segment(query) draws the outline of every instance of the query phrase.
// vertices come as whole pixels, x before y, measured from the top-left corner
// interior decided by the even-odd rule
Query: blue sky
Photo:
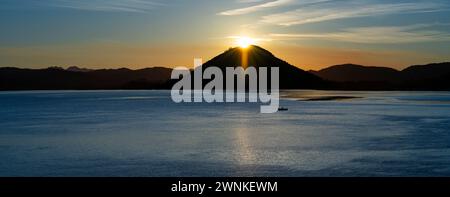
[[[97,68],[104,67],[125,67],[140,68],[150,66],[169,66],[191,65],[194,57],[208,59],[234,45],[236,36],[248,36],[254,38],[259,45],[270,50],[276,55],[297,66],[307,69],[317,69],[334,64],[347,63],[354,63],[395,67],[400,69],[410,64],[450,61],[450,0],[401,0],[397,1],[379,0],[0,0],[0,66],[32,67],[37,68],[52,66],[77,66]]]

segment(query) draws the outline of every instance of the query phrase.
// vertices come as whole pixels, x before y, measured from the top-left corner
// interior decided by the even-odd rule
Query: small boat
[[[277,109],[279,110],[277,111],[288,111],[288,108],[281,107]]]

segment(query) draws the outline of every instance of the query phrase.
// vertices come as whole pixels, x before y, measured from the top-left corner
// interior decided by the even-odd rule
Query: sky
[[[157,66],[173,67],[180,66],[193,66],[193,58],[202,58],[206,61],[228,49],[236,46],[236,38],[244,36],[253,38],[257,44],[290,63],[305,70],[316,70],[336,64],[351,63],[373,66],[386,66],[402,69],[410,65],[450,61],[450,1],[446,0],[257,0],[0,0],[0,67],[10,66],[32,68],[44,68],[52,66],[68,67],[75,66],[90,68],[113,68],[126,67],[134,69]]]

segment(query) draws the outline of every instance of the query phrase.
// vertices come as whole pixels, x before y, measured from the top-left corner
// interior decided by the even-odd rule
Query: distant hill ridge
[[[380,67],[370,66],[366,66],[351,64],[344,64],[342,65],[337,65],[333,66],[317,71],[309,71],[312,73],[322,78],[327,80],[340,82],[353,81],[388,81],[395,80],[395,76],[400,72],[392,68]]]
[[[125,68],[117,69],[82,70],[65,69],[54,67],[43,69],[25,69],[6,67],[4,68],[0,68],[0,90],[65,90],[69,89],[80,90],[103,89],[165,89],[170,88],[167,83],[167,81],[170,77],[172,69],[168,68],[158,67],[133,70]]]
[[[248,66],[280,67],[280,89],[322,89],[351,90],[450,90],[450,62],[422,65],[414,65],[400,71],[385,67],[371,67],[352,64],[346,64],[333,66],[317,71],[305,71],[278,58],[270,52],[258,46],[251,46],[246,49],[232,48],[204,63],[203,68],[217,66],[223,69],[228,66],[242,66],[242,56],[244,51],[247,55]],[[170,89],[173,83],[170,79],[172,68],[157,67],[132,70],[127,68],[113,69],[89,69],[72,66],[66,69],[59,67],[52,67],[44,69],[30,69],[7,67],[0,68],[0,90],[79,90],[114,89]]]
[[[435,63],[424,65],[416,65],[408,67],[400,71],[391,68],[383,67],[364,66],[352,64],[335,65],[318,71],[309,71],[325,80],[333,81],[339,83],[333,88],[342,89],[381,89],[388,90],[392,89],[405,90],[450,90],[450,62],[445,62],[443,63]]]

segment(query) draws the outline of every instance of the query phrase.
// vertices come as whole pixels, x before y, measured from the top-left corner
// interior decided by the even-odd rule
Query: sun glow
[[[237,37],[236,39],[236,43],[238,46],[242,48],[246,48],[250,46],[251,45],[257,44],[256,43],[255,39],[248,37]]]

